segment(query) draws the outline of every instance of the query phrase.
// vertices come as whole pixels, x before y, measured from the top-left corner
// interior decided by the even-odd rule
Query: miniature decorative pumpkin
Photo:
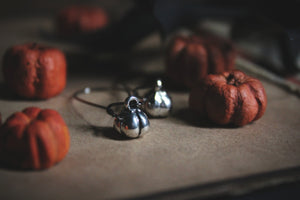
[[[0,161],[12,167],[24,169],[34,169],[36,170],[48,168],[60,161],[65,157],[69,149],[70,143],[70,138],[68,128],[59,113],[54,110],[48,109],[41,110],[41,109],[34,107],[29,107],[21,112],[17,112],[10,116],[0,128]]]
[[[72,34],[85,33],[95,31],[104,28],[108,23],[108,16],[106,12],[102,8],[98,7],[85,6],[73,5],[62,10],[58,15],[56,21],[58,32],[64,35]]]
[[[64,53],[57,49],[33,43],[18,45],[9,48],[6,52],[3,59],[3,67],[4,79],[13,92],[22,97],[30,99],[47,99],[60,93],[65,88],[67,71],[66,59]]]
[[[262,117],[265,111],[267,103],[267,97],[262,83],[258,80],[249,76],[238,70],[214,75],[209,75],[192,88],[189,99],[189,108],[203,117],[207,117],[214,122],[222,125],[231,123],[240,126],[245,125]]]
[[[193,35],[191,36],[176,36],[170,43],[167,49],[167,53],[166,64],[167,67],[166,72],[169,77],[174,81],[178,83],[182,84],[188,87],[192,87],[197,81],[203,78],[208,74],[212,74],[232,70],[234,67],[234,62],[236,54],[235,50],[232,45],[228,42],[213,37]]]

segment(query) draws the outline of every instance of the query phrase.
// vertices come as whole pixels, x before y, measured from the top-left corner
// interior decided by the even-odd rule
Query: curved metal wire
[[[75,99],[79,101],[88,105],[100,108],[106,110],[107,113],[113,117],[117,117],[117,112],[116,114],[112,108],[112,107],[117,106],[123,105],[124,103],[125,102],[120,102],[112,103],[107,106],[102,105],[92,102],[86,100],[80,97],[79,96],[79,95],[84,94],[89,94],[93,91],[99,91],[108,90],[104,88],[93,88],[87,87],[82,89],[81,89],[75,92],[72,96]],[[127,88],[125,88],[126,91],[129,96],[130,94],[130,90]]]

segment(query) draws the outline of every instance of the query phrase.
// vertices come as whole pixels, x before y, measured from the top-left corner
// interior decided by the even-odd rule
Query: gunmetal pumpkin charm
[[[243,126],[262,117],[266,109],[267,101],[265,90],[261,82],[257,79],[253,78],[238,70],[214,75],[209,75],[195,86],[191,91],[189,101],[189,105],[190,109],[196,112],[200,116],[207,117],[217,124],[229,124],[231,123],[238,126]]]
[[[142,136],[149,131],[149,121],[147,116],[144,112],[139,109],[140,103],[139,99],[138,98],[134,96],[130,96],[125,100],[124,105],[125,103],[124,108],[120,113],[120,114],[115,117],[114,124],[113,126],[115,130],[121,134],[126,136],[130,138],[136,138]]]
[[[167,93],[162,87],[162,81],[158,79],[156,83],[156,84],[155,88],[145,95],[145,101],[143,105],[143,107],[147,114],[151,116],[152,117],[167,117],[172,107],[172,102],[171,98]]]

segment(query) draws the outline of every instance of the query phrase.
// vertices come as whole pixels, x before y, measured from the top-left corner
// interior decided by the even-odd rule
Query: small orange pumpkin
[[[226,41],[210,36],[201,35],[181,36],[180,35],[173,38],[170,42],[167,49],[166,62],[166,72],[167,76],[177,83],[182,84],[188,87],[192,87],[195,83],[203,78],[209,74],[213,74],[231,70],[234,68],[234,63],[236,55],[236,51],[232,44]]]
[[[58,49],[34,43],[26,43],[28,44],[16,45],[7,50],[3,58],[3,73],[6,83],[13,92],[22,97],[30,99],[47,99],[57,95],[62,92],[66,85],[67,67],[66,59],[64,53]]]
[[[21,112],[17,112],[10,116],[0,128],[0,161],[9,166],[22,169],[34,169],[36,170],[48,168],[60,161],[65,157],[69,149],[70,143],[70,138],[68,128],[63,119],[57,111],[49,109],[42,109],[34,107],[29,107]]]
[[[194,111],[202,117],[207,117],[215,123],[223,125],[232,123],[238,126],[243,126],[262,117],[266,109],[267,101],[265,90],[261,82],[257,79],[253,78],[238,70],[214,75],[209,75],[192,88],[189,99],[189,108]]]
[[[61,10],[56,19],[56,23],[58,32],[63,35],[70,35],[74,34],[87,33],[99,30],[104,28],[108,25],[109,19],[107,12],[103,9],[99,7],[82,5],[72,5]]]

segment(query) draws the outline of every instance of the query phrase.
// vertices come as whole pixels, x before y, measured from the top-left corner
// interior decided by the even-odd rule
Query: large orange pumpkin
[[[265,111],[267,103],[267,97],[262,83],[257,79],[253,78],[238,70],[214,75],[209,75],[193,87],[190,93],[189,104],[190,109],[196,112],[201,117],[207,117],[214,122],[222,125],[231,123],[240,126],[245,125],[262,117]]]
[[[178,35],[171,40],[167,48],[166,59],[166,72],[167,76],[171,78],[175,82],[182,84],[188,87],[192,87],[195,83],[203,78],[209,74],[213,74],[231,70],[234,68],[234,63],[236,55],[235,49],[232,44],[224,40],[222,40],[212,36],[202,35],[203,36],[198,35],[184,36]]]
[[[8,49],[5,54],[3,60],[3,72],[5,81],[13,92],[22,97],[32,99],[47,99],[60,93],[65,87],[66,83],[67,69],[65,54],[58,49],[34,43],[27,43],[29,44],[17,45]]]
[[[9,166],[24,169],[36,169],[36,170],[48,168],[60,161],[65,157],[69,149],[70,143],[70,138],[68,128],[63,119],[57,111],[49,109],[42,110],[35,107],[29,107],[21,112],[17,112],[10,116],[0,128],[0,161]]]

